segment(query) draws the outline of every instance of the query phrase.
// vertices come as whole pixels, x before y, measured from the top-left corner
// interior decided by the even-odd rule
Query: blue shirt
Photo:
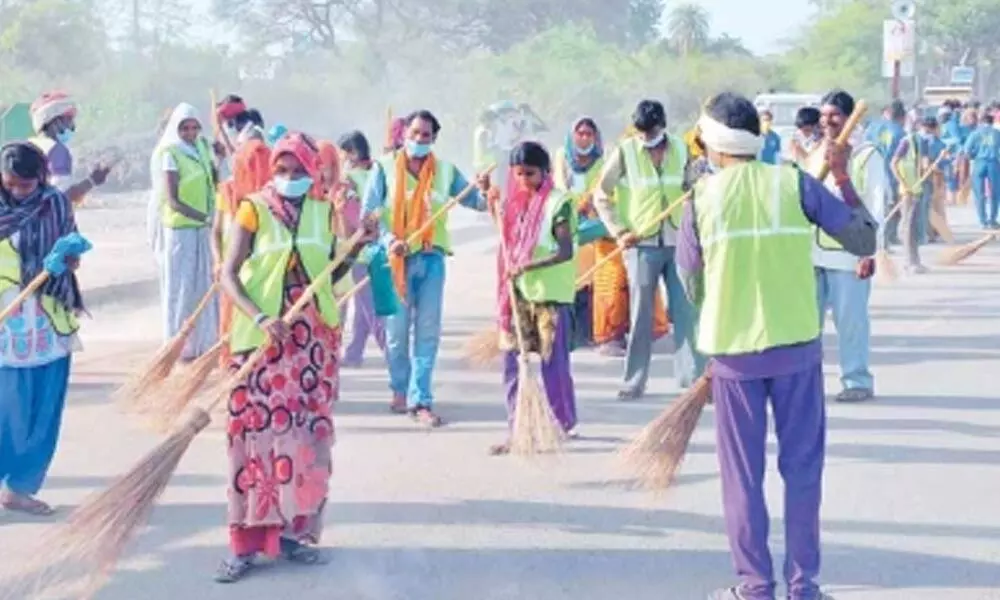
[[[388,195],[386,175],[380,162],[375,162],[371,170],[363,196],[362,205],[362,217],[365,218],[374,213],[386,209]],[[482,212],[487,211],[487,202],[477,187],[459,203],[468,208]],[[465,177],[458,169],[454,167],[452,180],[449,190],[449,195],[453,198],[462,193],[469,184]],[[379,225],[381,242],[387,247],[397,240],[392,232],[385,228],[385,222],[379,218]],[[440,253],[442,249],[434,248]]]
[[[781,150],[781,139],[779,135],[773,131],[768,131],[765,135],[763,145],[757,158],[762,162],[773,165],[778,163]]]
[[[995,129],[990,125],[982,125],[972,131],[966,140],[964,148],[964,152],[972,160],[984,162],[993,161],[997,161],[1000,150],[1000,131]]]

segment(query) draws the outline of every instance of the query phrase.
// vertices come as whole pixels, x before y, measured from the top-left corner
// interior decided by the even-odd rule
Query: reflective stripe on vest
[[[863,194],[866,188],[867,180],[867,164],[869,160],[876,152],[876,148],[870,144],[858,150],[852,158],[850,166],[852,184],[859,195]],[[843,246],[836,240],[830,236],[818,226],[814,226],[816,244],[821,250],[830,251],[844,251]]]
[[[431,188],[429,206],[425,199],[425,205],[428,218],[435,213],[450,200],[450,191],[455,175],[455,170],[452,164],[437,159],[435,178]],[[382,213],[381,219],[386,230],[392,233],[393,229],[393,210],[395,183],[395,173],[396,153],[391,153],[382,157],[379,161],[385,177],[386,187],[386,206]],[[436,219],[433,228],[432,245],[448,254],[451,254],[451,241],[448,226],[448,212]],[[406,191],[408,199],[413,192],[417,184],[417,178],[407,171]],[[410,255],[424,250],[419,239],[410,244]]]
[[[274,216],[263,198],[255,194],[246,199],[254,205],[258,219],[258,229],[254,236],[254,246],[240,270],[239,276],[248,295],[264,314],[272,318],[280,317],[284,302],[287,271],[293,248],[297,250],[300,262],[311,282],[329,263],[335,240],[330,224],[330,203],[307,198],[303,205],[297,234],[293,236],[292,232]],[[266,336],[243,311],[233,311],[230,346],[234,353],[244,352],[258,347],[265,342]],[[331,327],[339,326],[339,311],[334,300],[332,283],[328,279],[317,291],[315,297],[322,320]]]
[[[19,254],[14,248],[9,238],[0,242],[0,296],[12,288],[21,288],[21,268]],[[74,334],[79,328],[78,322],[74,314],[49,295],[39,294],[39,305],[48,317],[54,331],[59,335],[66,336]]]
[[[627,228],[643,239],[649,237],[662,228],[662,223],[653,222],[654,217],[666,209],[669,203],[680,197],[683,193],[684,170],[687,162],[687,150],[682,140],[674,136],[668,136],[668,151],[658,173],[649,153],[640,137],[633,137],[624,141],[621,146],[622,155],[626,172],[625,176],[628,193],[618,202],[620,208],[619,212]],[[670,217],[666,220],[676,228],[674,217]]]
[[[811,341],[819,336],[819,321],[812,253],[811,226],[802,209],[798,170],[789,166],[775,166],[753,161],[746,164],[731,166],[698,182],[695,187],[694,202],[696,221],[703,253],[705,297],[700,310],[697,338],[698,349],[708,355],[733,355],[759,352],[770,348]]]
[[[530,270],[518,277],[516,284],[523,297],[530,302],[553,302],[565,304],[573,303],[575,297],[576,253],[574,248],[573,259],[544,268]],[[558,251],[558,242],[553,232],[555,218],[567,203],[572,203],[572,197],[561,191],[553,190],[546,201],[545,215],[541,222],[538,240],[532,254],[534,260],[548,257]],[[571,234],[575,236],[575,211],[571,211],[570,223]]]
[[[207,215],[211,215],[214,202],[211,153],[207,143],[203,138],[199,138],[197,144],[199,159],[194,158],[176,147],[168,147],[161,151],[171,155],[177,167],[178,183],[178,199],[182,204]],[[168,191],[164,190],[161,200],[161,218],[164,227],[175,229],[205,227],[207,223],[192,220],[171,208],[167,195]]]

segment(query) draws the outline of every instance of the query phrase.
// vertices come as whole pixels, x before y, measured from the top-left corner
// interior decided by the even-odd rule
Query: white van
[[[806,106],[813,106],[818,108],[822,99],[822,95],[816,94],[788,93],[767,93],[758,95],[754,100],[754,104],[758,109],[769,108],[773,116],[772,128],[782,139],[782,155],[789,156],[789,143],[796,130],[795,125],[796,116],[799,109]]]

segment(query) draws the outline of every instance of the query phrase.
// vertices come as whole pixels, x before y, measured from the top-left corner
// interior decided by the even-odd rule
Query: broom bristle
[[[183,351],[186,341],[186,336],[178,336],[159,349],[149,362],[125,382],[112,396],[113,401],[127,411],[142,410],[142,399],[167,378],[171,374]]]
[[[956,265],[975,254],[980,250],[994,240],[994,234],[989,234],[976,241],[959,247],[944,255],[938,263],[948,266]]]
[[[876,269],[875,273],[877,278],[886,281],[894,281],[898,279],[898,271],[893,260],[886,250],[882,249],[876,253]]]
[[[618,452],[628,468],[636,474],[638,485],[646,489],[663,490],[671,486],[686,455],[691,438],[705,407],[710,401],[710,379],[704,375],[691,388],[672,403],[641,431],[633,441]]]
[[[563,432],[555,417],[544,391],[526,363],[522,361],[520,369],[514,419],[511,433],[510,450],[511,454],[526,456],[556,452],[561,448],[563,440]]]
[[[476,334],[466,343],[464,351],[465,358],[468,363],[476,367],[488,367],[496,364],[502,355],[498,335],[495,329],[491,328],[488,330],[484,330]]]
[[[151,425],[156,431],[163,432],[170,428],[198,396],[198,392],[203,388],[219,365],[219,359],[224,346],[217,344],[182,371],[178,373],[164,385],[164,393],[149,395],[142,414],[149,419]]]
[[[954,234],[947,222],[946,218],[937,211],[931,210],[928,220],[931,227],[940,237],[944,241],[949,244],[955,244],[955,239]]]
[[[184,424],[105,490],[88,499],[68,517],[66,522],[38,539],[38,548],[32,553],[31,549],[22,549],[27,556],[33,556],[26,573],[19,575],[15,583],[3,585],[0,600],[13,600],[34,597],[66,585],[71,580],[83,580],[88,593],[74,597],[88,597],[102,585],[140,529],[147,524],[156,502],[163,492],[193,440],[210,422],[209,414],[199,408]]]

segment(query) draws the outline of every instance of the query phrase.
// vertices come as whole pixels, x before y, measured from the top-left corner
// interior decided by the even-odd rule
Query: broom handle
[[[947,152],[943,152],[935,161],[928,170],[923,173],[915,184],[910,189],[911,193],[915,193],[933,174],[934,171],[940,163],[948,154]],[[895,206],[890,211],[886,216],[884,220],[887,221],[900,211],[903,205],[903,202],[897,202]]]
[[[587,271],[576,280],[576,286],[578,287],[596,273],[604,265],[620,256],[626,248],[619,246],[613,251],[598,261]],[[693,192],[689,191],[673,202],[663,211],[654,217],[654,223],[658,224],[669,217],[674,211],[692,197]]]
[[[386,111],[386,126],[385,149],[388,153],[393,147],[393,113],[392,106],[388,104]]]
[[[182,325],[177,336],[177,337],[189,335],[194,329],[198,319],[204,310],[209,306],[210,302],[214,297],[216,293],[220,288],[220,282],[215,282],[205,294],[193,312]]]
[[[7,307],[0,312],[0,325],[15,312],[31,296],[46,283],[50,276],[49,271],[43,271],[37,275]]]
[[[841,148],[847,144],[853,131],[860,123],[860,121],[866,113],[868,108],[867,104],[864,100],[860,100],[856,103],[855,107],[834,143]],[[829,174],[830,168],[828,161],[824,163],[815,177],[820,181],[824,181]]]

